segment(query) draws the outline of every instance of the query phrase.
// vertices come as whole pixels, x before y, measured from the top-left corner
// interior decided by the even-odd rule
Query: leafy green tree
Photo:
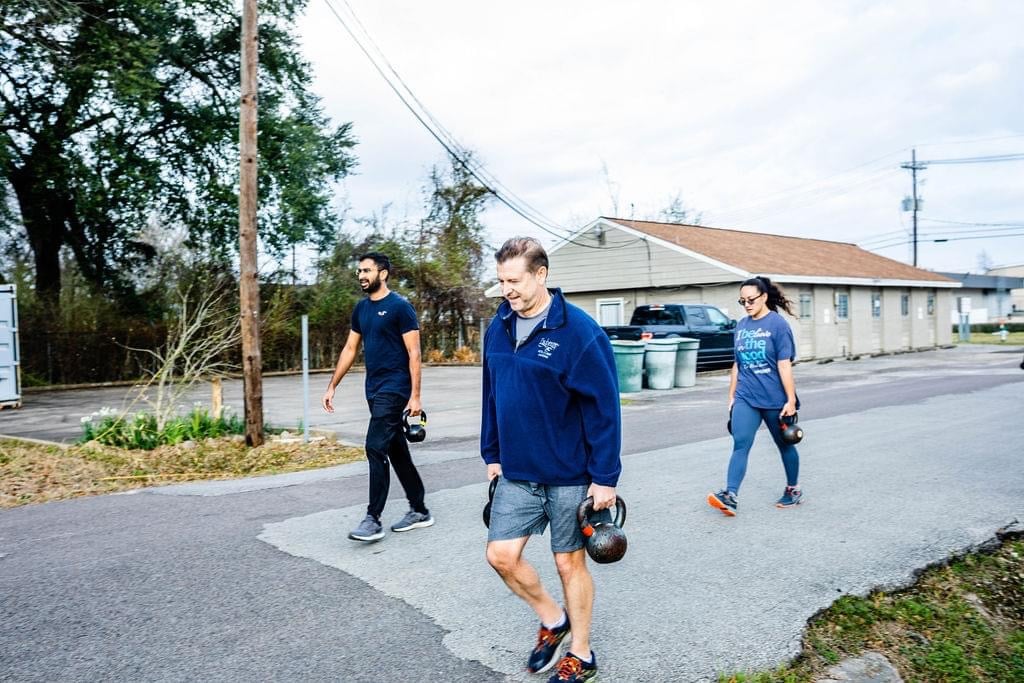
[[[5,182],[0,181],[0,207],[16,205],[20,217],[0,210],[0,229],[10,236],[26,233],[34,258],[36,291],[43,299],[56,303],[61,288],[61,250],[68,247],[82,276],[98,290],[123,295],[133,290],[132,274],[153,257],[153,247],[143,236],[148,221],[184,226],[189,243],[226,262],[237,243],[237,158],[240,16],[234,0],[4,0],[0,5],[0,164]],[[333,237],[333,218],[329,203],[329,182],[344,176],[354,164],[350,123],[331,128],[310,88],[309,67],[300,57],[292,27],[306,0],[261,0],[259,109],[260,141],[260,235],[264,248],[276,254],[301,241],[325,244]]]
[[[455,339],[468,340],[468,327],[476,323],[487,307],[481,283],[486,245],[485,228],[479,217],[491,198],[490,191],[478,183],[464,165],[452,158],[449,167],[445,172],[436,167],[432,169],[426,190],[427,213],[414,237],[416,241],[414,272],[414,302],[421,317],[425,349],[450,347]],[[471,154],[466,162],[471,165],[473,161]]]

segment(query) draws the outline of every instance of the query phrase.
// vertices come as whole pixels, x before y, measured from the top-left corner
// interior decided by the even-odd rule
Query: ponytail
[[[779,287],[771,282],[769,278],[762,276],[758,276],[744,281],[740,287],[751,286],[756,287],[760,293],[767,293],[767,299],[766,304],[769,309],[776,312],[780,309],[789,315],[794,316],[792,309],[793,302],[787,298]]]

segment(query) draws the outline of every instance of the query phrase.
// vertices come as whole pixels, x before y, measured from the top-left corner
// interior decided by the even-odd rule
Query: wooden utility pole
[[[258,54],[257,0],[243,0],[241,38],[240,164],[239,226],[240,262],[240,303],[244,385],[245,439],[248,446],[259,446],[264,442],[263,424],[260,325],[260,303],[257,261],[257,79]]]

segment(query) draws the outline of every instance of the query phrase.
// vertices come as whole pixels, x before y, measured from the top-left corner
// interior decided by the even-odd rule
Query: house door
[[[624,300],[620,298],[616,299],[598,299],[596,303],[597,314],[596,318],[599,326],[619,326],[624,325]]]

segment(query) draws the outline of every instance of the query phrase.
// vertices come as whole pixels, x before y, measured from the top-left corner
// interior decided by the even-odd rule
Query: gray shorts
[[[550,522],[551,528],[551,550],[555,553],[567,553],[584,548],[584,539],[577,521],[577,508],[587,496],[588,485],[568,486],[552,486],[523,481],[512,481],[501,477],[496,488],[491,513],[488,541],[512,540],[533,535],[542,535]],[[592,521],[611,521],[610,511],[603,510],[591,516]]]

